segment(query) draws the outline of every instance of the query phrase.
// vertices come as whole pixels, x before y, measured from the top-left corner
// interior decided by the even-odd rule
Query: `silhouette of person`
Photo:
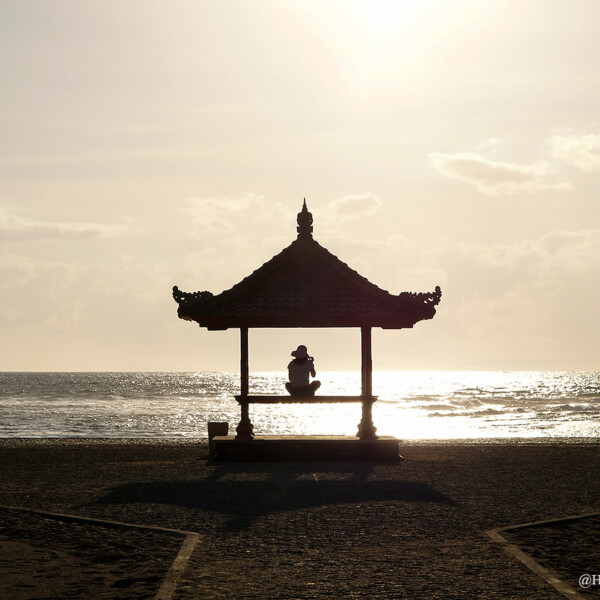
[[[293,396],[314,396],[315,392],[321,385],[320,381],[315,380],[310,384],[309,376],[315,377],[316,373],[314,365],[314,358],[308,355],[306,345],[299,345],[297,350],[290,352],[294,359],[288,365],[289,382],[285,384],[286,390]]]

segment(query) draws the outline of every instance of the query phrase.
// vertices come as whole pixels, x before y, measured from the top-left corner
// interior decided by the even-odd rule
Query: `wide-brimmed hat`
[[[297,358],[304,358],[308,357],[307,348],[305,345],[299,345],[297,349],[296,350],[291,352],[291,355]]]

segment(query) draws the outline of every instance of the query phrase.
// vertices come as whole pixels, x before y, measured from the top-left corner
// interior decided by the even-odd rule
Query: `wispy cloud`
[[[0,241],[29,241],[45,239],[85,239],[103,237],[110,237],[124,233],[129,228],[123,225],[111,225],[96,223],[74,222],[70,223],[64,222],[48,222],[32,220],[8,213],[5,209],[0,208]]]
[[[15,286],[22,285],[27,282],[33,277],[35,269],[29,260],[22,256],[16,255],[5,254],[0,257],[0,289],[11,286]]]
[[[560,288],[569,277],[582,272],[597,271],[600,266],[600,229],[591,229],[578,231],[564,231],[560,230],[549,232],[538,238],[517,240],[509,243],[479,244],[466,241],[438,247],[432,251],[431,257],[442,262],[451,272],[462,271],[461,280],[466,282],[475,275],[478,282],[486,282],[480,288],[480,293],[495,295],[503,293],[507,289],[520,285],[535,285],[541,282],[549,289]]]
[[[597,357],[597,321],[595,317],[600,278],[600,229],[578,231],[556,230],[537,237],[497,243],[475,243],[466,241],[446,240],[430,251],[427,258],[445,274],[447,280],[441,282],[446,304],[443,309],[448,323],[447,335],[485,356],[490,352],[501,352],[508,356],[515,348],[556,358],[577,355],[583,343],[589,356]],[[585,331],[588,335],[584,337],[573,337],[573,331]]]
[[[358,194],[352,194],[333,200],[328,207],[328,216],[336,220],[349,220],[358,219],[372,215],[378,211],[383,204],[371,191]]]
[[[261,221],[273,221],[284,217],[289,217],[288,212],[278,201],[268,201],[264,195],[249,192],[240,196],[219,198],[201,197],[187,198],[185,207],[180,210],[191,220],[192,226],[190,233],[195,236],[210,233],[219,233],[231,232],[238,229],[238,225],[246,223],[249,216],[258,214]]]
[[[543,161],[527,165],[495,161],[475,153],[466,153],[448,154],[435,152],[428,154],[435,167],[442,175],[468,183],[474,186],[482,193],[493,196],[504,195],[511,195],[522,192],[529,193],[534,193],[546,190],[561,190],[570,189],[570,184],[563,181],[553,181],[550,173]]]
[[[478,151],[486,155],[491,156],[496,156],[499,149],[507,142],[502,138],[497,137],[493,137],[486,140],[480,144],[477,148]]]
[[[600,135],[592,134],[570,133],[556,133],[552,135],[549,141],[549,145],[550,151],[553,157],[564,161],[568,164],[584,171],[589,172],[600,169]]]

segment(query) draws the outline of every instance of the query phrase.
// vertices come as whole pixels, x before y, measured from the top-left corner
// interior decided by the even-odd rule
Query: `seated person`
[[[314,366],[314,358],[308,355],[306,346],[300,345],[296,350],[291,352],[291,355],[295,357],[288,365],[289,381],[285,386],[287,391],[293,396],[314,396],[315,392],[321,385],[320,381],[314,381],[309,384],[309,375],[316,376],[316,372]]]

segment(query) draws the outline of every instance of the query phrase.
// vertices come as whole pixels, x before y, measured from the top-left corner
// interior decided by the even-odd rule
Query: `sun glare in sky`
[[[457,4],[431,0],[416,1],[356,0],[348,2],[313,4],[294,4],[294,9],[314,27],[318,30],[331,48],[350,87],[354,93],[367,94],[378,88],[392,91],[399,83],[406,82],[412,77],[422,77],[427,71],[429,64],[445,53],[458,39],[460,45],[483,28],[494,13],[496,2],[488,3],[463,1],[457,11]]]

